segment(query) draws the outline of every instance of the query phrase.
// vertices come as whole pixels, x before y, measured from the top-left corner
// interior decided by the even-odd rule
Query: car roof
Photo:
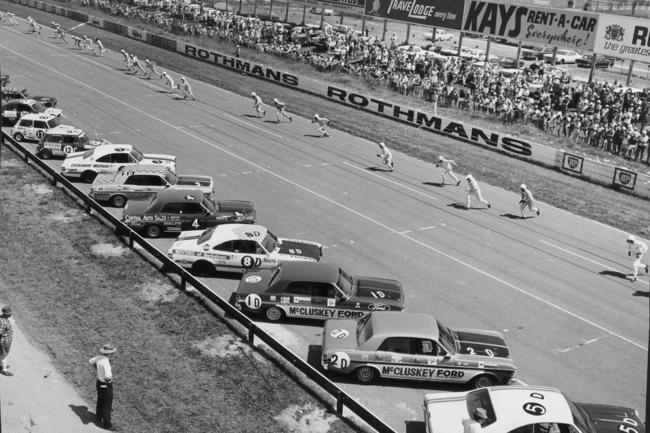
[[[382,336],[386,337],[397,336],[408,336],[418,338],[434,339],[437,340],[439,335],[438,326],[436,319],[430,315],[418,313],[392,312],[373,312],[370,319],[373,331],[373,336]]]
[[[296,262],[288,261],[281,264],[280,281],[304,281],[330,283],[335,283],[338,279],[339,271],[339,267],[333,264],[316,262]]]
[[[177,189],[169,189],[161,190],[157,195],[156,200],[159,201],[172,202],[170,201],[179,202],[198,203],[202,203],[204,196],[203,192],[197,189],[186,188],[182,189]]]
[[[138,165],[126,166],[118,172],[125,175],[140,174],[144,174],[159,173],[166,174],[169,170],[166,166],[154,164],[140,164]]]
[[[47,133],[49,135],[73,135],[77,136],[81,135],[85,132],[78,128],[66,125],[59,125],[55,127],[48,130]],[[50,116],[53,117],[55,116]]]
[[[25,98],[21,99],[16,99],[10,100],[5,104],[14,103],[23,103],[28,105],[32,105],[36,103],[37,101],[33,99],[27,98],[28,99]]]
[[[56,118],[58,116],[50,115],[52,114],[36,113],[27,113],[20,118],[20,120],[44,120],[46,121],[51,120]]]
[[[129,152],[132,150],[133,146],[129,144],[104,144],[98,146],[94,148],[94,156],[99,157],[109,153],[120,152]]]
[[[261,243],[266,236],[268,229],[260,225],[244,224],[223,224],[215,227],[210,238],[209,243],[213,245],[217,245],[223,242],[231,240],[239,239],[254,240]]]

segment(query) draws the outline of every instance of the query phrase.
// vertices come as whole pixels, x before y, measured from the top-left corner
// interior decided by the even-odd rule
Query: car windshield
[[[354,287],[355,285],[354,278],[348,274],[339,267],[339,275],[337,285],[341,290],[348,298],[352,296],[354,292]]]
[[[45,107],[45,105],[40,102],[36,102],[33,104],[33,108],[35,112],[37,112],[41,113],[45,111],[46,111],[47,107]]]
[[[267,252],[273,252],[276,248],[278,241],[277,237],[274,235],[269,231],[267,231],[267,233],[263,241],[262,240],[262,245]]]
[[[204,193],[203,198],[202,204],[211,214],[215,214],[216,213],[216,209],[214,204]]]
[[[272,271],[271,274],[270,279],[269,277],[268,287],[271,287],[274,283],[278,277],[280,273],[281,269],[281,264],[280,264],[276,266],[275,266]]]
[[[78,137],[78,143],[79,145],[84,147],[90,144],[90,139],[84,134],[83,134]]]
[[[178,178],[175,174],[168,170],[167,170],[165,174],[165,179],[169,184],[174,185],[178,183]]]
[[[131,152],[130,153],[138,162],[142,161],[144,157],[142,153],[138,150],[136,148],[132,148]]]
[[[357,327],[357,336],[358,344],[361,345],[372,336],[372,328],[370,320],[371,314],[369,314],[358,320]]]
[[[564,396],[570,408],[572,415],[574,423],[580,430],[581,432],[590,433],[596,433],[597,431],[596,427],[593,421],[583,408],[573,402],[565,396]]]
[[[87,159],[93,156],[95,148],[91,148],[83,154],[83,158],[86,159]]]
[[[53,128],[57,126],[61,125],[61,122],[59,118],[54,118],[50,120],[49,119],[48,125],[49,123],[49,128]]]
[[[207,229],[201,233],[197,240],[197,244],[201,244],[207,241],[211,238],[213,233],[216,229],[217,226],[214,226]]]
[[[457,345],[455,336],[452,330],[443,325],[439,322],[437,322],[439,331],[439,341],[447,351],[449,353],[455,353]]]

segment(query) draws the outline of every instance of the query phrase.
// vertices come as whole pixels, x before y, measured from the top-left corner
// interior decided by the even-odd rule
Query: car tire
[[[496,383],[495,379],[491,376],[487,375],[481,375],[473,379],[472,384],[473,388],[476,389],[494,386]]]
[[[88,183],[92,183],[95,179],[97,175],[98,174],[92,171],[86,171],[82,173],[80,178],[82,182]]]
[[[116,195],[115,195],[110,199],[111,205],[117,208],[123,208],[126,204],[127,200],[126,196],[120,194]]]
[[[150,224],[152,225],[148,225],[145,229],[145,233],[148,238],[158,238],[162,234],[162,230],[160,226],[155,224]]]
[[[271,306],[265,310],[265,316],[269,321],[273,322],[277,322],[281,320],[284,316],[284,311],[280,308],[276,306]]]
[[[53,158],[53,156],[52,152],[48,149],[43,149],[38,155],[41,159],[48,160]]]
[[[198,261],[193,264],[191,268],[191,273],[198,277],[209,277],[215,275],[215,270],[214,266],[210,263],[202,260],[203,261]]]
[[[74,152],[74,149],[72,145],[66,145],[62,147],[62,151],[66,156],[69,154]]]
[[[20,133],[15,133],[13,137],[17,142],[22,142],[24,140],[24,136]]]
[[[367,384],[373,382],[378,372],[374,368],[367,366],[362,366],[355,370],[355,374],[358,381],[361,383]]]

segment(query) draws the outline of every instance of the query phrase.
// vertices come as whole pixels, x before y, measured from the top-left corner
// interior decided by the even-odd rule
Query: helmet
[[[520,185],[520,189],[526,189],[526,184],[521,183],[523,184]]]
[[[384,142],[380,142],[379,145],[379,146],[383,148],[384,147],[386,146]]]
[[[318,119],[319,117],[319,115],[318,114],[314,114],[313,118],[314,116],[314,119]]]
[[[255,94],[257,93],[253,92],[251,93],[251,97],[253,97],[257,95]]]
[[[279,102],[276,97],[275,99],[274,97],[273,102],[275,103]]]
[[[630,234],[627,238],[627,242],[632,242],[636,241],[636,237],[635,236]]]
[[[181,76],[180,79],[180,81],[185,81],[185,77],[183,76]]]
[[[469,180],[473,180],[473,176],[471,174],[467,174],[465,178],[469,181]]]
[[[441,161],[445,160],[444,159],[444,157],[443,156],[439,156],[438,160]]]

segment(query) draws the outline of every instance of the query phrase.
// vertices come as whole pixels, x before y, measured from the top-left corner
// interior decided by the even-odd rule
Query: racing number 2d
[[[344,352],[336,352],[331,356],[330,360],[330,364],[335,367],[339,369],[343,369],[347,368],[350,364],[350,359],[348,354]]]

